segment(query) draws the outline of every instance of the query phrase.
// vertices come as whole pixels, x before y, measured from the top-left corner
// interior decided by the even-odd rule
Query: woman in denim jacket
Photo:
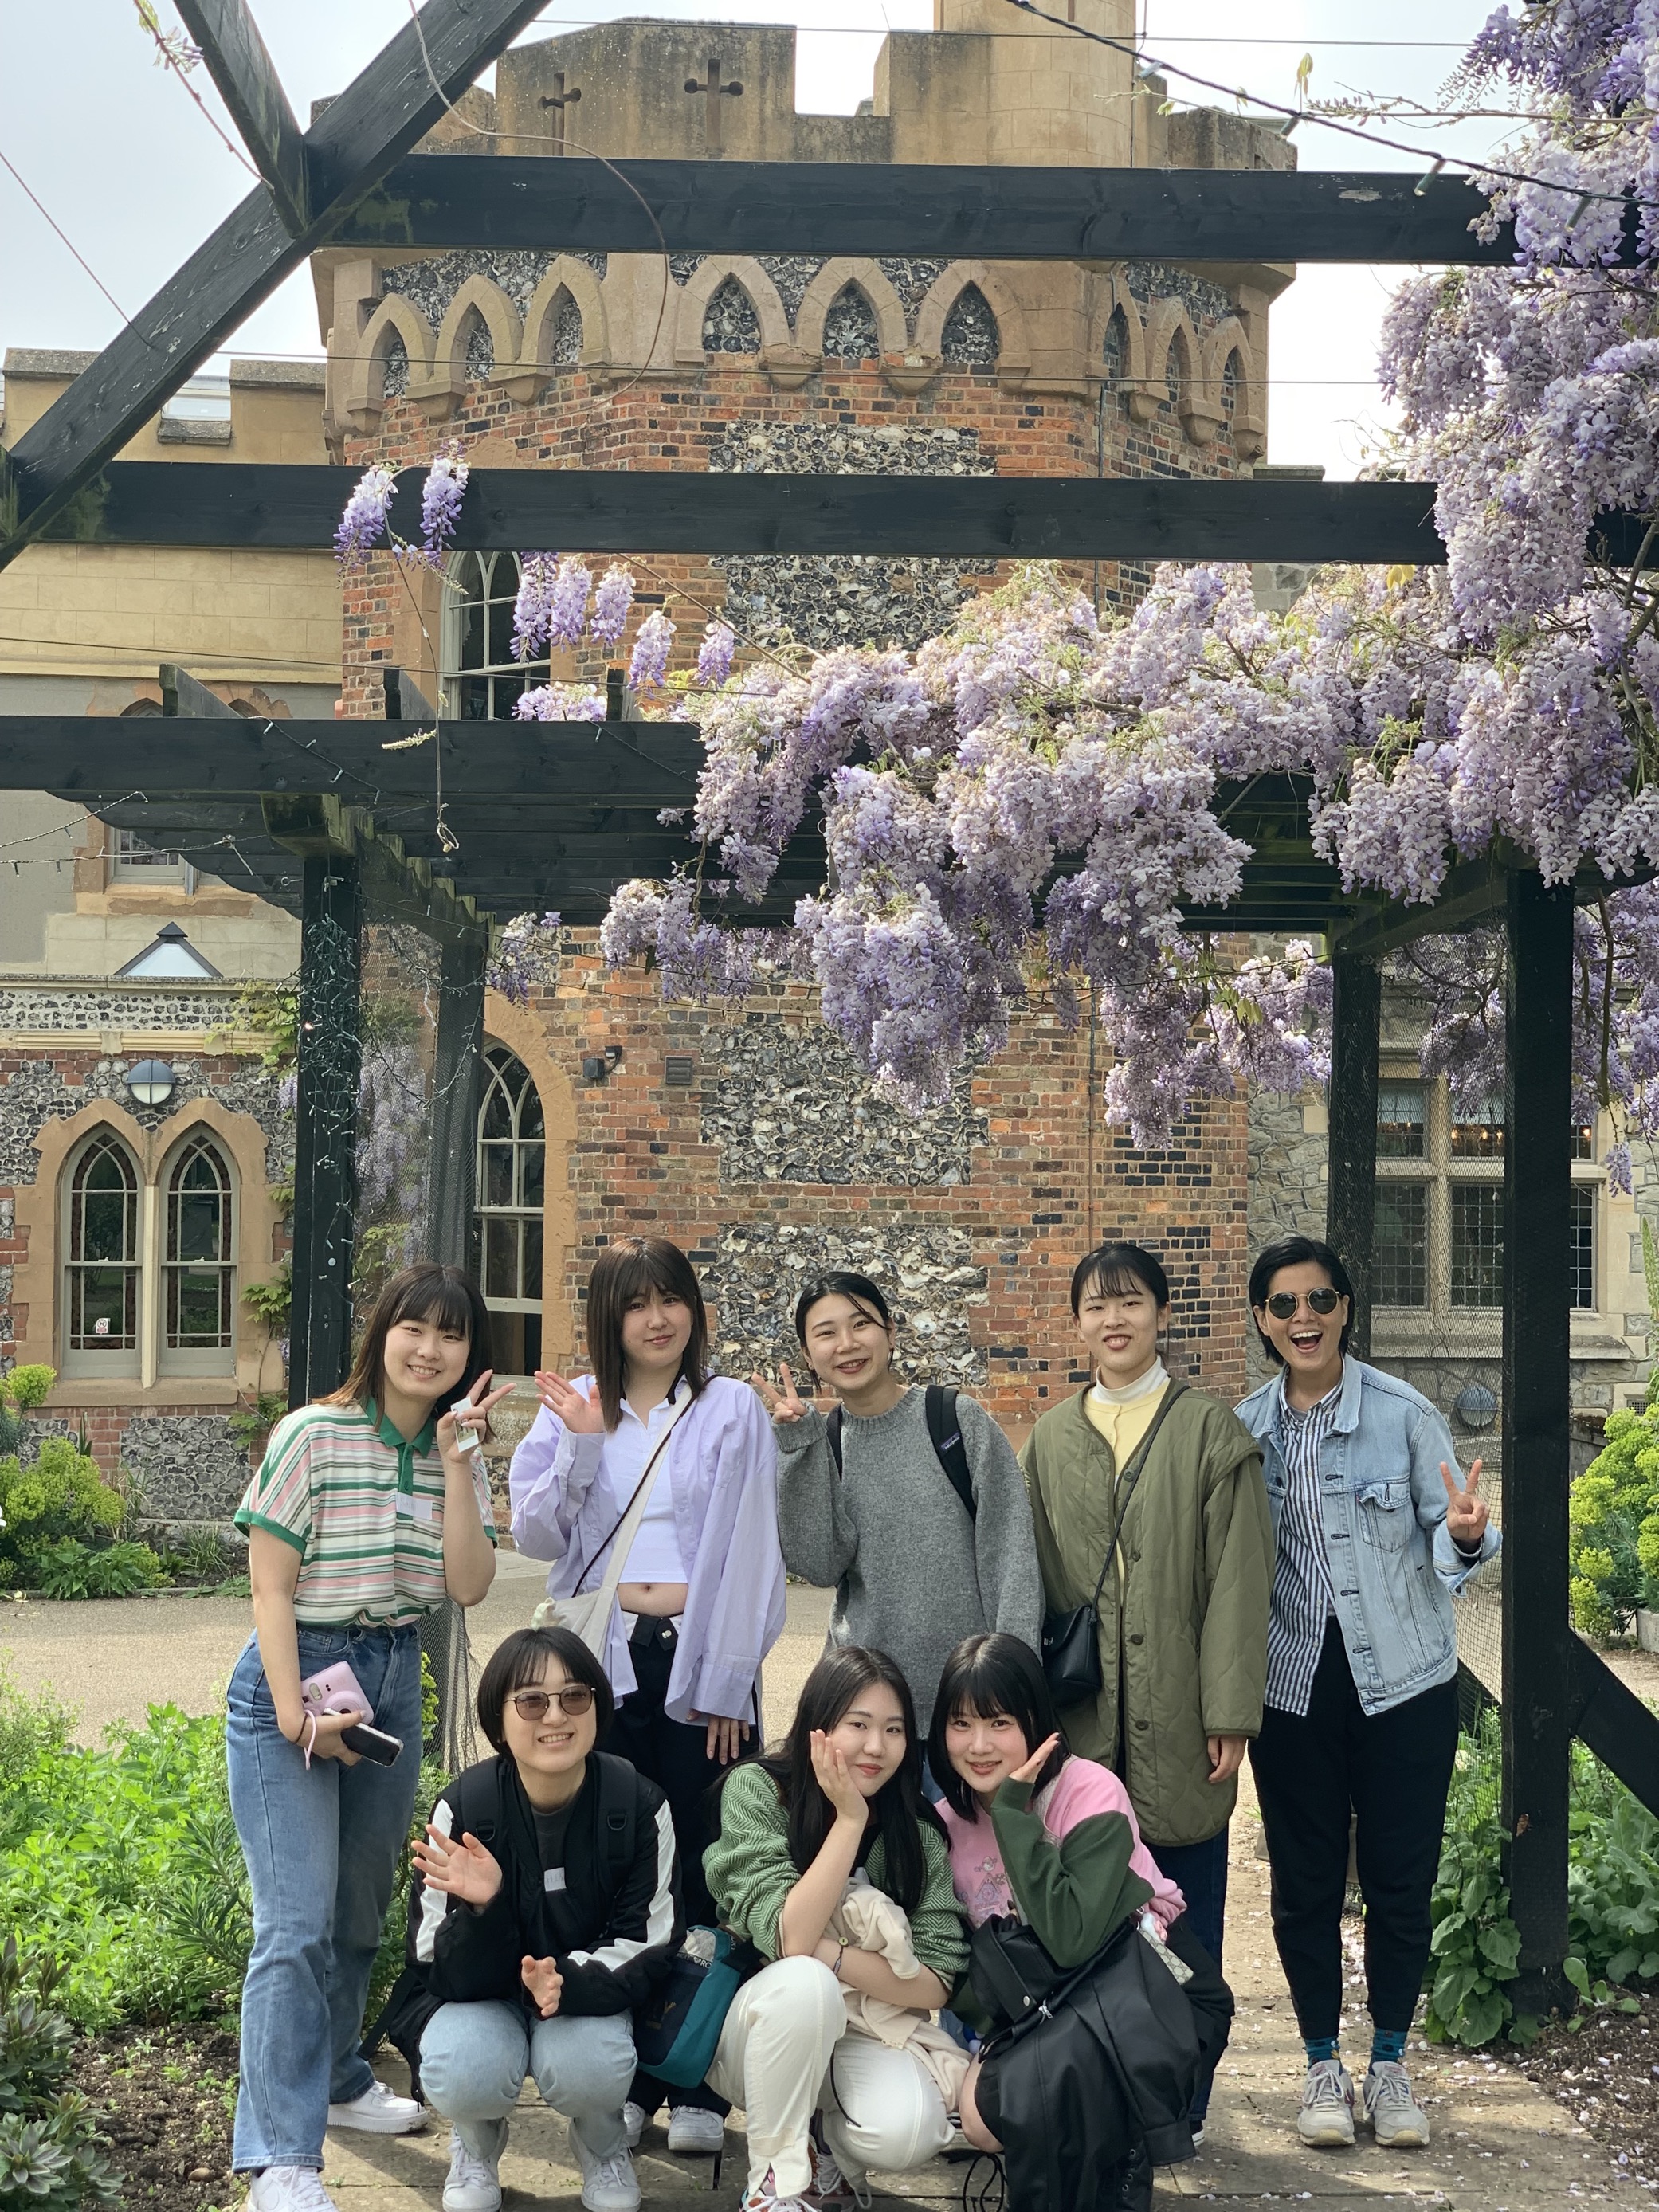
[[[1264,1249],[1250,1273],[1249,1298],[1266,1353],[1282,1372],[1238,1405],[1238,1414],[1261,1443],[1277,1543],[1263,1727],[1249,1750],[1271,1864],[1273,1927],[1310,2061],[1297,2130],[1310,2145],[1353,2142],[1356,2091],[1338,2053],[1342,1988],[1341,1923],[1352,1813],[1365,1917],[1366,1979],[1374,2040],[1358,2109],[1382,2146],[1425,2146],[1429,2126],[1401,2061],[1430,1951],[1430,1907],[1458,1731],[1452,1597],[1499,1545],[1477,1490],[1480,1462],[1463,1478],[1443,1417],[1410,1385],[1346,1354],[1353,1290],[1340,1257],[1325,1243],[1293,1236]]]

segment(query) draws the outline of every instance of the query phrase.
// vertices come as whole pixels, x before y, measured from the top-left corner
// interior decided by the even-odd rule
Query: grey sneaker
[[[1377,2145],[1393,2148],[1426,2148],[1431,2136],[1426,2112],[1414,2100],[1407,2072],[1400,2062],[1373,2062],[1365,2076],[1360,2090],[1362,2117],[1371,2124]]]
[[[1297,2118],[1297,2131],[1304,2144],[1318,2148],[1352,2146],[1355,2140],[1355,2093],[1353,2082],[1339,2058],[1318,2062],[1309,2068]]]

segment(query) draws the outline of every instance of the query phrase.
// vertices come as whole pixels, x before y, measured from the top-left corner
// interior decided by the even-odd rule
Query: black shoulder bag
[[[1110,1570],[1131,1497],[1166,1414],[1188,1385],[1172,1380],[1136,1453],[1119,1478],[1117,1516],[1091,1601],[1068,1612],[1047,1614],[1042,1628],[1041,1660],[1057,1707],[1081,1705],[1097,1697],[1104,1684],[1098,1643],[1097,1611],[1105,1580]]]

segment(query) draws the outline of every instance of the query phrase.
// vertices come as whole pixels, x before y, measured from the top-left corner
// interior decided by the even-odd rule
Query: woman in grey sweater
[[[911,1387],[892,1371],[895,1327],[882,1291],[863,1274],[834,1270],[811,1281],[796,1304],[795,1328],[811,1370],[837,1401],[827,1419],[799,1396],[787,1364],[778,1389],[759,1375],[751,1379],[773,1417],[778,1447],[779,1530],[787,1567],[808,1583],[837,1590],[829,1641],[884,1650],[896,1662],[910,1686],[924,1734],[945,1658],[963,1638],[1003,1630],[1038,1648],[1043,1598],[1025,1485],[1011,1447],[994,1420],[966,1394]]]

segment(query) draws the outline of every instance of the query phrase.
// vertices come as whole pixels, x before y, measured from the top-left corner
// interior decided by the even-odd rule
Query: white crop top
[[[685,1583],[690,1577],[683,1556],[674,1516],[674,1495],[671,1449],[659,1465],[648,1503],[624,1566],[622,1579],[632,1582]]]

